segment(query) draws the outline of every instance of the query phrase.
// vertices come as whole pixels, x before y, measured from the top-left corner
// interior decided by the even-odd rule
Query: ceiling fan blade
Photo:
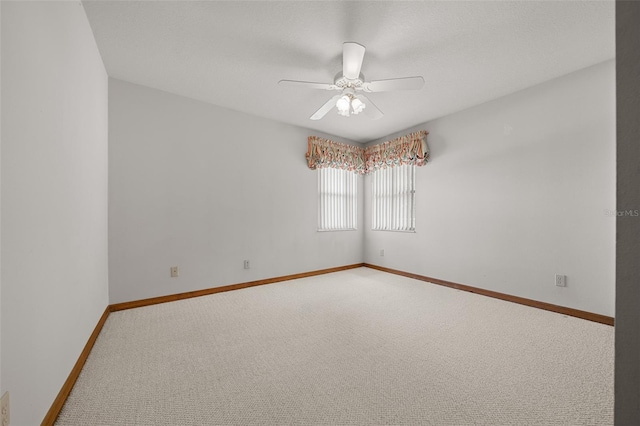
[[[343,95],[339,94],[330,99],[321,107],[309,118],[312,120],[319,120],[325,116],[330,110],[336,106],[336,104],[337,100]]]
[[[366,105],[363,111],[364,114],[370,118],[375,120],[380,119],[384,115],[380,109],[367,97],[361,94],[360,94],[355,97],[359,99]]]
[[[348,79],[356,79],[360,76],[360,72],[365,52],[365,47],[355,42],[345,42],[343,45],[343,76]]]
[[[367,82],[363,83],[363,90],[369,92],[395,91],[396,90],[416,90],[422,88],[424,84],[424,79],[420,75],[415,77],[411,77],[392,79],[382,80]]]
[[[338,87],[333,84],[302,81],[286,80],[280,80],[278,83],[279,85],[288,86],[304,87],[313,89],[328,90],[334,90]]]

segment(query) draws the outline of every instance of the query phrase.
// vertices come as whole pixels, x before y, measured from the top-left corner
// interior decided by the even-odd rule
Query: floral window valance
[[[421,166],[425,165],[429,158],[429,153],[426,141],[426,137],[429,132],[423,130],[416,132],[379,144],[365,148],[365,161],[367,173],[383,168],[401,165],[412,165]]]
[[[308,141],[308,151],[306,155],[308,165],[310,169],[324,168],[328,167],[349,170],[361,174],[365,173],[364,149],[359,147],[336,142],[315,136],[309,136]]]
[[[429,160],[429,153],[426,140],[428,132],[423,130],[406,135],[365,149],[354,146],[336,142],[315,136],[308,136],[308,151],[306,155],[309,168],[314,169],[328,167],[349,170],[361,174],[372,172],[381,168],[392,167],[399,165],[411,164],[422,166]]]

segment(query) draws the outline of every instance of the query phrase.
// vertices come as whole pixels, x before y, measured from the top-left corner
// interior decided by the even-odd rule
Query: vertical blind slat
[[[318,170],[318,193],[319,207],[318,230],[344,230],[355,229],[357,224],[357,174],[346,170],[331,168],[322,168]]]
[[[377,230],[415,231],[415,165],[402,165],[378,170],[372,173],[371,179],[372,185],[371,191],[372,195],[372,229]]]

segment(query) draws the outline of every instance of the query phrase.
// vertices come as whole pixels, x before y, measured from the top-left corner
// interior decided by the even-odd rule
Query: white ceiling
[[[208,102],[213,104],[361,142],[369,141],[615,57],[614,1],[471,1],[467,2],[293,1],[85,1],[84,6],[109,76]],[[375,121],[361,115],[345,118],[332,111],[319,122],[308,119],[334,92],[278,86],[277,82],[282,79],[330,82],[341,69],[343,41],[355,41],[367,47],[362,70],[367,80],[375,80],[420,75],[426,80],[422,90],[368,94],[370,98],[386,115]]]

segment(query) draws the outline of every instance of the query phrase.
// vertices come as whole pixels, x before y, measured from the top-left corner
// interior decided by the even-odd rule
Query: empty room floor
[[[612,327],[365,268],[334,273],[111,313],[56,424],[105,426],[134,425],[561,425],[613,425],[614,331]]]

